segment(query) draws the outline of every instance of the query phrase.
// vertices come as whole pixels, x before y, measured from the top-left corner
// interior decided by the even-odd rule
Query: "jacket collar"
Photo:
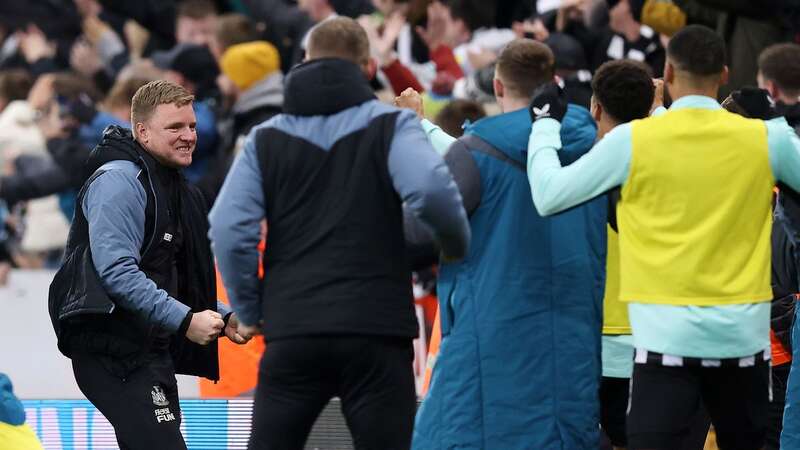
[[[117,125],[110,125],[105,130],[101,141],[91,152],[86,163],[86,173],[87,177],[107,162],[118,160],[130,161],[140,165],[144,164],[145,168],[151,171],[162,179],[167,179],[175,175],[179,171],[162,165],[133,138],[131,130]]]
[[[527,164],[527,151],[531,130],[531,122],[529,112],[525,107],[514,111],[484,118],[467,127],[464,134],[474,134],[495,148],[505,153],[510,157],[524,164]],[[570,152],[576,152],[581,154],[593,146],[596,133],[596,125],[587,109],[579,105],[569,104],[566,115],[563,120],[560,133],[564,150]]]
[[[781,102],[776,103],[776,110],[778,114],[785,117],[790,126],[797,127],[800,123],[800,103],[792,105],[788,105]]]
[[[675,100],[669,108],[670,110],[687,108],[704,109],[717,109],[721,108],[720,104],[714,99],[710,97],[699,95],[688,95]]]
[[[526,108],[522,108],[517,110],[481,119],[473,124],[468,126],[464,133],[469,134],[474,134],[494,147],[517,154],[527,150],[528,140],[531,129],[531,123],[530,116]]]
[[[301,116],[330,115],[351,107],[358,105],[375,98],[367,79],[356,64],[342,59],[332,58],[323,58],[307,62],[293,68],[285,80],[284,97],[284,113]]]

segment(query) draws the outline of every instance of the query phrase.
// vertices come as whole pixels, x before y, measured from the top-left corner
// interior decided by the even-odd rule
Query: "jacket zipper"
[[[157,197],[150,173],[148,168],[143,158],[139,157],[139,159],[142,164],[143,170],[146,172],[150,186],[151,192],[153,193],[154,205],[153,225],[153,229],[151,235],[150,240],[141,255],[143,260],[145,254],[149,251],[152,245],[156,235],[157,226],[158,226],[157,220],[158,216],[158,202]]]

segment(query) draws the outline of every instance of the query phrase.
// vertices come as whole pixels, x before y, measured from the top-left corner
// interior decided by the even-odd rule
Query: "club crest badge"
[[[157,406],[166,406],[170,404],[166,397],[164,390],[160,386],[154,385],[151,393],[153,404]]]

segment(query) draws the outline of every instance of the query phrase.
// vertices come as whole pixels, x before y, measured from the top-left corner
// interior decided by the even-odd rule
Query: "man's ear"
[[[668,59],[665,64],[663,80],[664,80],[665,84],[671,84],[674,82],[675,72],[674,66],[672,64]]]
[[[133,126],[134,132],[134,138],[142,144],[146,144],[149,140],[149,134],[147,129],[142,122],[138,122]]]
[[[765,80],[765,88],[769,93],[769,95],[774,99],[776,99],[780,98],[781,94],[780,90],[776,83],[772,80]]]
[[[598,102],[597,102],[595,97],[593,96],[591,100],[590,108],[590,112],[592,117],[597,124],[602,120],[603,110],[602,105]]]
[[[723,86],[728,84],[729,78],[729,70],[728,65],[724,66],[723,70],[720,75],[720,86]]]
[[[378,68],[378,64],[374,58],[370,57],[364,65],[362,65],[362,69],[364,73],[368,80],[372,80],[375,76],[377,72]]]
[[[502,82],[499,78],[495,77],[493,80],[493,84],[494,92],[495,96],[498,100],[504,97],[504,86]]]

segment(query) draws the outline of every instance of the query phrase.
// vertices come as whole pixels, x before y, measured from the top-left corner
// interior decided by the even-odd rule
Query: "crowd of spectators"
[[[746,85],[756,85],[759,52],[773,43],[798,40],[800,8],[795,0],[746,1],[738,0],[297,0],[141,0],[125,2],[105,0],[30,0],[0,3],[0,277],[1,284],[11,268],[57,267],[73,213],[76,191],[88,177],[83,164],[108,125],[129,126],[131,96],[141,86],[154,79],[168,79],[181,85],[195,96],[198,142],[192,165],[185,172],[186,178],[200,186],[212,204],[248,130],[282,111],[284,75],[303,60],[307,34],[313,25],[341,14],[356,18],[366,30],[378,71],[372,83],[378,97],[390,101],[408,87],[424,93],[425,114],[452,136],[460,136],[463,124],[497,112],[492,87],[495,60],[504,46],[515,38],[526,37],[547,43],[555,53],[558,73],[572,102],[589,107],[592,72],[607,60],[629,58],[647,63],[656,78],[663,72],[666,44],[672,34],[687,24],[700,23],[716,29],[727,41],[730,82],[721,95]]]

